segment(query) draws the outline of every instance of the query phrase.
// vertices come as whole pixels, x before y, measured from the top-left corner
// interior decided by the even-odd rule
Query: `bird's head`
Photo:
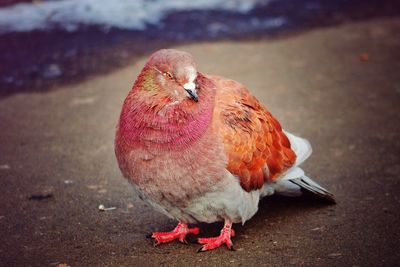
[[[197,83],[196,85],[197,71],[196,66],[192,57],[189,53],[170,49],[163,49],[157,51],[151,55],[144,68],[141,74],[143,76],[142,89],[156,92],[167,96],[174,102],[181,102],[184,100],[189,99],[198,103],[199,99],[197,92]]]
[[[215,105],[216,85],[208,76],[198,72],[192,56],[188,53],[170,49],[162,49],[152,54],[139,75],[124,102],[120,116],[118,132],[126,142],[149,141],[159,144],[168,142],[168,146],[181,146],[199,138],[205,131],[211,122]]]

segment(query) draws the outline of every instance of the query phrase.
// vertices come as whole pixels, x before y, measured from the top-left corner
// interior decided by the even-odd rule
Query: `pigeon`
[[[275,193],[287,196],[299,196],[307,191],[318,197],[331,202],[336,202],[333,195],[306,175],[299,165],[309,157],[312,151],[310,144],[307,140],[283,130],[279,122],[249,91],[245,86],[234,80],[199,72],[191,54],[173,49],[161,49],[151,55],[135,81],[123,104],[115,136],[115,153],[122,174],[130,182],[135,192],[153,208],[178,222],[177,226],[170,232],[153,232],[152,237],[155,245],[178,240],[185,243],[187,234],[199,235],[200,229],[189,225],[204,223],[225,222],[218,237],[198,238],[198,243],[202,244],[200,251],[205,251],[217,248],[225,244],[227,248],[233,250],[232,237],[236,234],[232,227],[233,223],[245,223],[257,212],[260,199]]]

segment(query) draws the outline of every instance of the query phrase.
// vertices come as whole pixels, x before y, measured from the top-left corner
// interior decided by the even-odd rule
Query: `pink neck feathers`
[[[211,121],[213,111],[215,90],[206,82],[207,87],[199,89],[199,102],[197,103],[189,99],[183,101],[177,104],[172,104],[168,97],[135,89],[132,90],[125,101],[120,117],[119,132],[120,136],[127,145],[146,145],[169,149],[178,149],[187,146],[192,142],[199,139],[205,132]],[[203,78],[199,81],[206,79],[207,78]]]

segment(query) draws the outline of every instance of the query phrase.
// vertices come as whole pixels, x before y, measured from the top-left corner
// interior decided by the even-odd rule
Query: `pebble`
[[[10,168],[11,167],[7,164],[3,164],[1,165],[0,166],[0,170],[9,170]]]
[[[327,256],[330,258],[334,258],[342,256],[342,254],[340,253],[332,253]]]

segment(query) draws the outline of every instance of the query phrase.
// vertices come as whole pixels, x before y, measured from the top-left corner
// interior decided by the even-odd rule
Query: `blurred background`
[[[58,0],[48,1],[0,0],[0,266],[334,266],[399,266],[400,224],[400,0],[197,0]],[[119,171],[114,154],[114,133],[123,101],[149,55],[155,50],[168,47],[191,52],[201,72],[234,79],[244,84],[268,108],[287,130],[311,140],[313,155],[302,165],[307,174],[333,193],[339,203],[327,205],[305,197],[296,198],[270,197],[260,202],[259,212],[243,226],[235,224],[234,253],[221,248],[205,253],[195,253],[199,246],[193,237],[188,246],[175,242],[155,248],[145,236],[153,231],[171,230],[177,223],[156,212],[139,199]],[[216,236],[222,227],[218,224],[201,225],[201,236]],[[112,210],[100,211],[101,205]]]
[[[253,39],[276,36],[349,22],[399,14],[400,2],[391,0],[372,0],[367,2],[362,0],[229,0],[225,1],[213,0],[188,1],[182,0],[167,1],[159,0],[139,0],[133,1],[121,0],[107,1],[85,0],[78,1],[68,0],[31,1],[19,0],[1,0],[0,8],[0,95],[33,90],[43,91],[58,84],[74,83],[94,74],[104,73],[127,64],[144,54],[167,45],[208,40],[234,39]]]

